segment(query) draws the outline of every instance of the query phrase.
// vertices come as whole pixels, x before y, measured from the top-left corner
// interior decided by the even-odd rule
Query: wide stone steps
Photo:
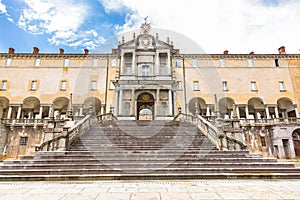
[[[119,121],[115,122],[105,122],[94,126],[81,138],[73,144],[70,151],[50,152],[37,152],[34,157],[27,157],[17,160],[5,160],[3,166],[0,167],[0,180],[74,180],[108,180],[131,179],[161,179],[193,179],[197,178],[201,179],[218,178],[300,178],[300,169],[296,168],[293,163],[279,162],[274,158],[265,158],[258,154],[249,154],[247,150],[235,151],[220,151],[201,133],[197,130],[195,126],[185,122],[163,121]]]

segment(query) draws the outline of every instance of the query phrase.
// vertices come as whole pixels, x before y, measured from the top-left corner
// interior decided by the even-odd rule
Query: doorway
[[[296,157],[298,157],[299,159],[300,155],[300,129],[296,129],[293,133],[292,135],[293,139],[294,149]]]
[[[154,98],[152,94],[148,93],[143,93],[139,95],[137,99],[137,120],[153,120],[154,118]]]

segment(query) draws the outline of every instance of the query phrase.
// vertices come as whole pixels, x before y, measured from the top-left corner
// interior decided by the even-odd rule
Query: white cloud
[[[146,0],[142,1],[138,0],[122,0],[122,4],[137,12],[127,18],[127,22],[123,27],[116,27],[120,30],[127,30],[131,29],[133,25],[138,28],[143,17],[148,16],[153,27],[173,30],[185,35],[192,39],[202,46],[205,51],[209,53],[222,53],[226,48],[231,53],[248,53],[252,51],[256,53],[277,53],[278,46],[285,45],[288,53],[299,53],[300,36],[300,28],[299,24],[300,18],[300,1],[296,0],[280,0],[275,4],[266,4],[266,0],[232,0],[228,1],[222,0],[211,0],[207,1],[191,0]]]
[[[8,14],[7,13],[6,7],[2,2],[2,0],[0,0],[0,13]]]
[[[17,25],[21,28],[33,34],[51,34],[51,38],[47,39],[51,44],[60,45],[68,45],[77,48],[77,47],[87,45],[86,48],[94,48],[97,42],[103,40],[98,35],[98,33],[94,30],[89,30],[85,31],[81,30],[81,26],[82,26],[89,15],[88,11],[89,9],[87,5],[83,3],[78,3],[79,1],[72,0],[66,1],[54,0],[50,1],[40,0],[25,0],[25,2],[28,6],[28,8],[24,9],[18,21]]]
[[[106,13],[115,12],[119,12],[127,6],[124,4],[123,4],[122,0],[98,0],[103,6],[105,10]]]

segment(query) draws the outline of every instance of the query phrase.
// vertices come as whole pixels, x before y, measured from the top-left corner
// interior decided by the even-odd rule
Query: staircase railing
[[[40,145],[36,146],[36,151],[54,151],[65,150],[69,150],[70,146],[84,134],[89,130],[92,125],[97,123],[98,122],[102,122],[108,120],[117,120],[117,119],[112,113],[102,114],[104,115],[94,116],[88,115],[76,123],[73,127],[69,128],[63,128],[63,134],[50,140],[46,141]]]
[[[186,121],[196,125],[201,132],[206,136],[207,136],[210,141],[220,150],[222,150],[222,146],[219,138],[218,137],[218,132],[217,128],[200,116],[188,115],[189,114],[180,113],[173,119],[175,120],[182,121]]]
[[[63,128],[63,134],[50,140],[46,141],[40,145],[36,146],[36,151],[51,151],[68,150],[72,143],[73,143],[79,138],[86,132],[88,131],[92,124],[94,124],[97,122],[97,118],[94,116],[87,115],[86,117],[76,123],[73,127],[69,128]]]
[[[222,129],[215,126],[198,114],[197,116],[180,113],[173,120],[186,121],[196,125],[201,132],[206,136],[207,136],[210,141],[220,150],[242,150],[246,149],[246,145],[241,141],[237,139],[224,134]]]

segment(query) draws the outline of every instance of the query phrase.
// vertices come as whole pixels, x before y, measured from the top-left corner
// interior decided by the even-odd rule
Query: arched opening
[[[2,118],[6,118],[8,110],[9,102],[9,100],[5,97],[0,97],[0,119]]]
[[[297,130],[293,131],[292,135],[294,147],[296,157],[300,157],[300,129],[295,129]]]
[[[234,103],[235,103],[233,99],[228,97],[223,97],[225,98],[220,99],[219,104],[219,109],[220,113],[223,118],[232,118],[233,112],[233,107]]]
[[[193,114],[194,116],[196,112],[196,106],[198,106],[199,112],[199,114],[204,116],[205,114],[206,116],[206,105],[207,107],[205,100],[201,98],[197,97],[195,97],[191,99],[189,103],[189,112]]]
[[[39,114],[40,108],[40,100],[38,98],[34,97],[28,97],[23,100],[22,111],[22,118],[32,119],[37,117],[36,116]]]
[[[255,119],[253,118],[259,119],[266,118],[265,113],[265,106],[263,100],[257,97],[255,97],[248,100],[248,112],[249,116],[247,116],[251,119]]]
[[[296,117],[296,115],[295,108],[291,99],[287,98],[280,98],[277,102],[278,107],[279,115],[280,118],[295,117]]]
[[[69,99],[65,97],[60,97],[56,98],[53,102],[54,116],[55,119],[62,119],[66,118],[67,111],[69,102]]]
[[[148,93],[143,93],[139,95],[137,99],[137,119],[140,120],[153,120],[154,118],[154,98],[152,94]]]
[[[90,97],[86,99],[85,100],[83,104],[83,114],[86,115],[89,113],[94,114],[92,115],[97,115],[101,114],[101,103],[100,99],[99,99],[95,97]]]

